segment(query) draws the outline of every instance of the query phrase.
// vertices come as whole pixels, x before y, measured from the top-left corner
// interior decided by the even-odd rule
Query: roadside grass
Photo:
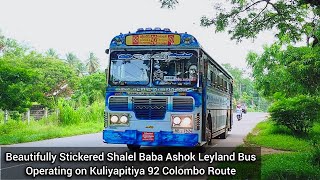
[[[5,145],[28,142],[38,141],[47,139],[58,138],[91,133],[102,132],[104,125],[103,112],[104,106],[103,102],[96,102],[91,105],[87,107],[74,108],[69,104],[64,102],[64,104],[60,104],[59,108],[60,110],[59,116],[54,114],[45,119],[37,120],[31,120],[30,122],[14,120],[10,119],[7,123],[0,124],[0,145]]]
[[[10,120],[9,122],[0,126],[0,145],[6,145],[19,143],[30,142],[48,139],[64,137],[76,135],[86,134],[90,133],[101,132],[103,128],[103,120],[100,122],[94,122],[90,121],[72,125],[58,125],[58,123],[54,121],[49,122],[44,120],[36,121],[31,121],[30,123],[18,121]]]
[[[292,136],[290,130],[284,127],[280,127],[275,125],[272,121],[263,121],[265,122],[261,122],[254,128],[253,132],[249,133],[246,138],[245,141],[247,143],[280,150],[295,151],[299,151],[301,152],[310,150],[312,147],[312,142],[308,141],[310,137],[298,137]],[[313,135],[311,136],[317,136],[315,135],[320,134],[320,124],[316,124],[313,131]]]
[[[293,153],[272,154],[262,155],[262,160],[261,179],[316,179],[320,179],[320,168],[311,164],[312,157],[309,152],[291,152]]]
[[[233,151],[237,153],[242,152],[246,154],[247,155],[251,154],[249,155],[255,154],[257,159],[254,161],[247,162],[243,161],[242,162],[238,161],[232,162],[224,162],[218,163],[217,168],[226,169],[228,168],[237,170],[236,171],[236,175],[234,176],[228,176],[230,175],[222,176],[216,176],[218,175],[213,176],[209,176],[210,180],[231,179],[260,179],[261,175],[261,158],[259,150],[255,147],[254,146],[250,147],[242,145],[240,145]]]
[[[312,153],[314,149],[315,149],[313,145],[320,136],[320,123],[316,123],[311,131],[308,136],[300,137],[293,136],[291,132],[287,128],[275,125],[272,121],[268,120],[267,121],[261,122],[255,127],[252,133],[248,134],[245,140],[245,144],[250,145],[257,145],[262,147],[266,147],[278,150],[284,150],[289,151],[288,153],[262,154],[262,164],[261,175],[262,179],[320,179],[320,167],[313,164],[314,157]]]

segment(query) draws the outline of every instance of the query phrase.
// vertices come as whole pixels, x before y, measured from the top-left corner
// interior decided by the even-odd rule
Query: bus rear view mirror
[[[109,49],[106,49],[105,52],[107,54],[109,54]]]

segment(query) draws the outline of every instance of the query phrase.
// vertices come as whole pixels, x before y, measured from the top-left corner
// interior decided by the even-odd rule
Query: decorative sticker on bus
[[[154,55],[148,54],[118,54],[118,60],[130,60],[134,59],[143,60],[149,60],[152,58],[155,60],[174,60],[185,59],[189,59],[194,55],[191,53],[176,53],[164,52],[160,52],[162,53],[152,54]]]
[[[126,41],[125,39],[126,45],[133,45],[137,46],[142,45],[179,45],[181,41],[180,35],[174,34],[145,34],[141,35],[130,35],[126,36]]]

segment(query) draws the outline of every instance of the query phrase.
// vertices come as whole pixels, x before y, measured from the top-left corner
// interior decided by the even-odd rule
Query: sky
[[[174,9],[161,9],[159,0],[0,0],[0,29],[3,35],[7,37],[13,38],[32,47],[40,52],[44,52],[50,48],[56,49],[61,58],[65,58],[66,52],[74,52],[83,62],[87,59],[90,52],[94,52],[100,60],[101,69],[106,68],[108,57],[104,52],[108,47],[110,42],[113,37],[121,33],[135,32],[139,28],[153,27],[169,28],[173,31],[184,32],[194,35],[207,52],[219,63],[229,63],[233,66],[246,70],[246,64],[245,60],[246,56],[249,51],[262,52],[262,46],[265,44],[271,44],[274,40],[274,35],[270,32],[262,32],[255,41],[249,40],[245,40],[240,43],[230,40],[230,36],[226,33],[215,33],[213,26],[207,28],[200,26],[200,18],[205,15],[210,17],[214,15],[214,0],[180,0],[178,6]]]

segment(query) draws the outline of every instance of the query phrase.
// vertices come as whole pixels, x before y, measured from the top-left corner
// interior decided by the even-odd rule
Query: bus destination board
[[[179,45],[180,43],[180,35],[174,34],[143,34],[139,35],[130,35],[126,36],[126,45]]]

